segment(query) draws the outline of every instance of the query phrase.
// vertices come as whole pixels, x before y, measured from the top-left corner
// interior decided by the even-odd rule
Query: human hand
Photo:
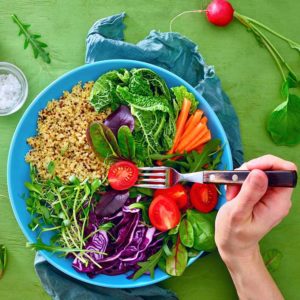
[[[216,228],[215,239],[221,256],[225,263],[230,262],[234,256],[235,259],[252,257],[259,252],[259,248],[258,243],[262,238],[266,234],[284,218],[290,210],[292,190],[291,188],[268,188],[268,179],[262,170],[297,170],[296,166],[292,163],[271,155],[266,155],[259,158],[255,159],[243,164],[239,169],[244,170],[252,170],[242,186],[228,186],[226,197],[228,201],[219,211],[216,220]]]

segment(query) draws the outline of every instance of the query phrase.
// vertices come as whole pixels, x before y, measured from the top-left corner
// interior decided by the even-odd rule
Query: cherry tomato
[[[188,200],[188,198],[186,190],[181,184],[177,184],[167,189],[160,189],[155,191],[154,196],[155,197],[159,195],[161,195],[167,198],[176,202],[176,203],[180,210],[181,209],[187,206]]]
[[[193,206],[199,211],[205,213],[207,213],[213,210],[217,204],[218,199],[218,195],[216,187],[214,184],[204,184],[194,183],[191,189],[190,194],[191,201]]]
[[[149,216],[151,224],[157,229],[161,231],[166,231],[175,227],[179,224],[181,215],[178,207],[174,201],[171,201],[167,198],[161,195],[159,195],[155,197],[154,196],[153,200],[150,205],[149,210]]]
[[[124,190],[128,189],[134,185],[138,178],[138,169],[136,165],[128,161],[120,161],[111,165],[108,174],[108,179],[109,183],[113,189],[118,190]]]

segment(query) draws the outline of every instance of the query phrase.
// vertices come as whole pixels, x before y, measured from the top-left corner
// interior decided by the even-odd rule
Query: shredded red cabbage
[[[138,263],[147,260],[150,256],[159,251],[162,245],[163,239],[155,228],[145,224],[142,218],[141,210],[137,208],[130,209],[130,204],[141,201],[140,195],[135,199],[130,199],[128,193],[123,193],[121,197],[123,204],[118,210],[114,209],[112,213],[99,213],[99,207],[101,208],[101,201],[112,203],[111,198],[118,198],[114,193],[106,192],[96,207],[95,211],[91,211],[89,215],[89,221],[87,225],[87,233],[91,235],[86,245],[85,249],[107,253],[105,254],[89,252],[88,255],[102,268],[100,268],[90,260],[87,265],[76,257],[73,262],[73,267],[79,272],[87,273],[88,277],[93,277],[99,274],[114,275],[123,274],[131,271],[133,272],[139,269]],[[100,226],[111,221],[115,225],[106,232],[101,230],[92,235]],[[127,197],[126,201],[124,203],[124,197]],[[108,202],[107,198],[111,199]],[[104,205],[102,208],[105,210]]]

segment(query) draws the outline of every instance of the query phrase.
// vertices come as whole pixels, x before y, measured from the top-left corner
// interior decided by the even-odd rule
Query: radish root
[[[200,13],[208,11],[206,10],[192,10],[190,11],[185,11],[177,15],[173,18],[172,19],[170,22],[169,26],[170,32],[174,32],[172,30],[172,26],[175,20],[185,14],[194,13]]]

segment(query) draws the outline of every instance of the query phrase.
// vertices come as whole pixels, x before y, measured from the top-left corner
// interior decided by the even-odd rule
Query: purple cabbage
[[[134,118],[131,113],[128,107],[124,105],[121,105],[118,109],[108,116],[108,118],[104,121],[104,125],[105,125],[110,128],[115,135],[116,137],[118,131],[120,127],[124,125],[128,126],[131,132],[134,130]]]
[[[114,206],[114,212],[104,216],[96,212],[91,211],[88,226],[98,229],[100,225],[111,221],[114,225],[108,232],[102,230],[94,234],[88,241],[85,248],[88,249],[106,253],[106,255],[95,253],[89,253],[93,260],[101,266],[101,270],[93,262],[89,261],[88,265],[84,265],[81,261],[75,258],[73,262],[73,266],[77,271],[87,273],[88,277],[93,277],[98,274],[115,275],[127,273],[128,271],[134,272],[139,269],[139,262],[145,261],[162,247],[163,237],[160,236],[161,232],[157,231],[154,227],[149,227],[144,223],[140,209],[129,209],[130,204],[137,202],[141,200],[140,196],[135,199],[130,199],[127,194],[126,199],[119,209]],[[126,193],[117,192],[123,202]],[[103,197],[108,193],[105,193],[99,203],[103,202]],[[110,197],[115,194],[108,192]],[[114,202],[108,201],[109,206]],[[90,224],[91,219],[95,224]],[[98,204],[96,210],[99,209]],[[127,277],[130,278],[132,274]],[[115,195],[114,198],[118,199]]]
[[[122,208],[125,203],[129,198],[129,192],[127,191],[120,191],[110,190],[101,196],[101,198],[97,205],[95,210],[95,214],[99,217],[105,217],[110,216],[114,214],[119,210]]]

